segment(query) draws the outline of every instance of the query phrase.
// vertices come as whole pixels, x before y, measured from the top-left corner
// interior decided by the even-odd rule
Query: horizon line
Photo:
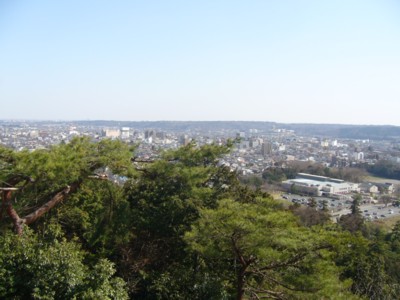
[[[271,121],[249,120],[160,120],[123,120],[101,119],[46,119],[0,119],[0,122],[55,122],[59,123],[66,122],[134,122],[138,123],[153,122],[164,122],[197,123],[227,122],[244,123],[244,122],[251,123],[268,123],[288,125],[330,125],[353,126],[383,126],[400,127],[400,125],[386,124],[360,124],[338,123],[316,123],[294,122],[281,122]]]

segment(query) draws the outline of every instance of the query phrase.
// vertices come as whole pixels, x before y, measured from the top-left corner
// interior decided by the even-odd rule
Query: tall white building
[[[130,128],[128,127],[122,127],[121,130],[121,138],[125,139],[129,138],[130,134]]]
[[[362,152],[355,152],[354,155],[354,159],[358,161],[360,161],[364,160],[364,153]]]

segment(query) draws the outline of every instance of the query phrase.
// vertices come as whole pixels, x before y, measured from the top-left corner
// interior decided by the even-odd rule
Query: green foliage
[[[67,185],[77,183],[77,189],[19,236],[10,232],[7,217],[2,218],[0,241],[0,298],[11,299],[125,299],[129,297],[139,299],[231,299],[235,297],[254,299],[258,297],[294,299],[357,299],[361,297],[373,299],[395,299],[400,292],[400,224],[396,225],[389,234],[369,224],[356,224],[349,221],[360,220],[356,204],[351,219],[341,220],[338,225],[327,222],[328,213],[315,211],[313,201],[310,208],[294,207],[288,211],[266,194],[240,184],[237,174],[218,164],[218,158],[228,152],[231,145],[224,146],[208,145],[199,147],[192,143],[179,149],[163,153],[161,158],[151,163],[131,164],[132,148],[122,142],[108,140],[93,142],[86,138],[79,138],[46,150],[16,152],[0,147],[0,180],[20,188],[12,197],[13,206],[21,215],[35,210]],[[106,168],[128,178],[123,187],[110,181],[91,178],[94,173],[101,172]]]
[[[2,148],[0,158],[2,158],[2,167],[1,180],[6,181],[17,175],[23,175],[31,177],[36,183],[36,187],[40,182],[55,189],[58,187],[62,187],[92,174],[96,169],[107,167],[111,168],[114,173],[127,175],[131,174],[133,170],[129,163],[132,156],[132,149],[127,145],[121,141],[105,140],[95,143],[91,142],[88,138],[75,138],[70,143],[53,146],[47,150],[25,151],[10,153],[9,150]]]
[[[302,225],[305,226],[310,227],[308,226],[322,225],[329,222],[330,220],[330,214],[325,211],[316,210],[313,206],[307,207],[309,206],[303,206],[296,203],[295,205],[291,205],[289,208],[293,213],[295,215],[298,217]]]
[[[212,208],[217,206],[218,199],[230,191],[237,182],[237,178],[223,166],[218,166],[217,158],[228,151],[229,147],[225,146],[207,145],[199,147],[192,143],[177,150],[165,152],[161,159],[150,164],[143,165],[140,174],[125,184],[125,194],[130,206],[132,217],[132,226],[135,230],[135,235],[132,239],[126,259],[133,267],[125,271],[127,276],[137,278],[141,290],[146,290],[146,298],[165,298],[168,293],[180,290],[183,298],[194,298],[194,294],[187,295],[193,289],[186,286],[180,289],[185,281],[180,275],[189,272],[193,272],[193,266],[186,250],[183,235],[198,218],[200,209],[204,207]],[[167,291],[159,287],[160,282],[169,282]],[[176,269],[189,271],[176,273]]]
[[[160,273],[154,272],[147,277],[148,284],[141,294],[136,294],[134,298],[145,299],[179,299],[183,300],[188,299],[198,300],[207,299],[222,300],[227,299],[231,299],[226,291],[226,285],[217,274],[211,274],[204,269],[198,259],[199,258],[192,257],[191,261],[183,261],[179,264],[175,264],[174,267]],[[197,265],[195,269],[193,269],[193,264]],[[196,264],[196,259],[198,264]]]
[[[89,266],[84,263],[85,254],[73,240],[69,242],[59,236],[59,227],[52,227],[44,236],[40,236],[27,229],[21,237],[17,237],[12,233],[8,232],[0,237],[0,297],[11,299],[76,299],[127,299],[127,295],[123,281],[114,276],[115,270],[112,263],[103,259],[93,266]]]
[[[329,295],[334,291],[344,299],[350,296],[344,285],[338,279],[339,271],[329,259],[329,252],[320,237],[304,227],[299,227],[291,214],[285,211],[279,210],[273,200],[268,199],[258,199],[256,203],[240,203],[228,199],[220,201],[217,209],[202,209],[201,218],[192,226],[192,230],[186,234],[185,238],[191,249],[201,255],[209,267],[209,272],[216,272],[226,281],[230,283],[226,290],[232,294],[235,289],[238,296],[241,289],[249,296],[269,296],[292,297],[304,299],[317,299]],[[237,286],[243,280],[243,287]]]
[[[180,148],[176,150],[164,152],[163,159],[167,161],[177,161],[182,164],[188,167],[199,167],[216,166],[219,158],[223,155],[228,153],[233,145],[231,141],[228,141],[227,145],[223,146],[218,146],[213,144],[209,145],[204,145],[198,149],[195,142],[192,142],[187,145]]]
[[[309,207],[312,208],[316,208],[317,206],[317,202],[314,197],[311,197],[309,200]]]
[[[376,161],[378,162],[373,165],[369,165],[366,167],[368,172],[369,172],[375,176],[386,178],[396,179],[400,179],[400,164],[389,160],[380,159],[382,160]]]
[[[360,204],[361,196],[360,194],[356,194],[353,198],[353,201],[351,207],[351,212],[350,214],[341,216],[338,223],[340,224],[342,228],[351,232],[354,233],[358,231],[363,231],[364,233],[366,229],[365,224],[364,218],[362,216],[360,208],[359,209]]]
[[[351,214],[354,215],[361,215],[360,204],[361,199],[362,201],[362,196],[359,194],[357,194],[353,196],[353,201],[351,205]]]
[[[198,148],[192,143],[187,146],[164,154],[162,159],[147,166],[143,169],[140,176],[127,183],[126,188],[126,194],[135,215],[135,227],[145,230],[157,235],[181,235],[198,216],[198,209],[202,207],[215,207],[218,194],[224,192],[223,185],[229,186],[229,179],[223,180],[223,167],[218,167],[216,157],[226,152],[229,148],[209,145]]]
[[[104,300],[113,299],[128,299],[128,295],[125,289],[126,284],[122,279],[117,277],[113,277],[116,271],[113,263],[105,259],[101,259],[92,269],[88,275],[87,275],[85,284],[83,289],[81,293],[77,298],[88,299],[100,299]]]
[[[131,161],[133,148],[126,144],[120,141],[104,140],[97,142],[92,142],[87,138],[75,138],[70,143],[54,146],[47,150],[13,152],[7,149],[0,147],[0,179],[4,185],[17,187],[21,188],[12,194],[13,201],[13,205],[17,212],[23,216],[33,211],[48,201],[58,192],[68,186],[74,185],[78,187],[84,182],[94,180],[90,178],[97,171],[103,172],[106,167],[116,174],[131,176],[135,173]],[[105,180],[102,184],[107,184]]]
[[[281,168],[269,168],[262,172],[262,178],[271,184],[274,183],[279,183],[287,179],[291,179],[295,178],[296,174],[291,174],[289,168],[288,170]]]
[[[57,213],[53,216],[54,221],[60,222],[64,231],[72,237],[78,237],[84,248],[89,251],[105,257],[110,257],[116,254],[116,253],[123,244],[128,242],[132,236],[132,215],[130,210],[130,206],[124,195],[123,188],[108,181],[102,181],[92,180],[84,183],[78,192],[65,203],[56,209]]]
[[[263,179],[260,177],[256,175],[252,175],[248,176],[244,176],[240,178],[240,180],[242,183],[252,187],[258,189],[262,186],[263,182]]]
[[[393,281],[388,272],[388,268],[393,262],[388,260],[389,254],[387,246],[382,240],[374,238],[369,240],[359,235],[344,235],[339,239],[335,239],[336,249],[336,256],[335,258],[336,264],[342,268],[342,279],[353,279],[351,289],[353,293],[370,299],[395,299],[398,292],[398,281]]]
[[[328,212],[329,208],[328,210],[328,202],[325,198],[322,202],[322,211],[324,212]]]

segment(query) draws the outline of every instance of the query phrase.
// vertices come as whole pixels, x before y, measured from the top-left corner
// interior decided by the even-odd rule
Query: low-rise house
[[[360,184],[359,183],[359,187],[361,191],[361,192],[373,194],[375,194],[379,193],[379,191],[378,186],[369,182],[364,182]]]

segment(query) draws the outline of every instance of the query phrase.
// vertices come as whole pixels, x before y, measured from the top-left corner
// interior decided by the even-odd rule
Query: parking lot
[[[281,197],[293,203],[297,203],[301,205],[308,205],[310,201],[310,198],[314,198],[317,204],[317,209],[323,209],[323,202],[325,201],[328,211],[335,217],[340,217],[341,215],[350,214],[351,200],[341,200],[333,199],[326,197],[316,197],[304,196],[292,194],[282,194]],[[383,204],[361,204],[360,209],[362,216],[367,220],[376,220],[384,218],[389,218],[400,214],[400,207],[394,207],[390,205],[386,206]]]

